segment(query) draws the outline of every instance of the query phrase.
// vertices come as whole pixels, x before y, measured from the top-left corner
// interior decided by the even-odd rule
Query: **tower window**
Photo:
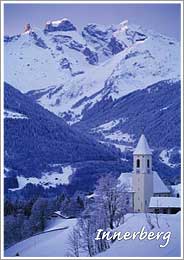
[[[147,167],[150,168],[150,160],[148,158],[147,163]]]
[[[126,205],[129,205],[129,198],[127,196],[126,201]]]
[[[140,168],[140,159],[137,159],[136,166],[138,168]]]

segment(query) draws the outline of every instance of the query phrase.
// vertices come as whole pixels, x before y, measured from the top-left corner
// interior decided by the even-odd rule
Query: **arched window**
[[[140,159],[137,159],[136,166],[138,168],[140,168]]]
[[[148,158],[147,163],[147,168],[150,168],[150,160]]]

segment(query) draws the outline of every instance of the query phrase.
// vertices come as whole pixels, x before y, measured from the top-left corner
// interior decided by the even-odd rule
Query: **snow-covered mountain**
[[[161,80],[172,80],[179,79],[180,75],[180,44],[172,39],[149,30],[144,29],[139,26],[133,25],[129,25],[127,20],[117,25],[104,26],[95,24],[87,24],[80,33],[77,29],[67,18],[61,20],[48,22],[44,29],[30,29],[19,35],[11,37],[5,37],[5,80],[17,88],[24,92],[30,91],[29,95],[33,96],[40,104],[49,110],[60,116],[64,116],[67,121],[72,124],[82,119],[83,113],[85,110],[90,108],[105,97],[111,96],[114,100],[138,89],[142,89]]]
[[[64,119],[70,124],[94,136],[101,143],[119,148],[122,154],[122,162],[131,165],[131,153],[140,134],[144,131],[156,153],[155,158],[156,170],[165,176],[172,175],[180,176],[180,43],[168,37],[135,25],[129,25],[127,20],[117,25],[106,26],[95,24],[88,24],[80,31],[67,18],[60,20],[47,22],[43,29],[33,28],[29,25],[24,32],[18,35],[5,37],[5,80],[13,86],[26,94],[45,108]],[[9,116],[12,111],[7,111],[5,117]]]
[[[70,127],[60,118],[55,115],[34,102],[29,98],[5,82],[4,91],[4,131],[5,157],[4,161],[5,167],[5,192],[10,188],[14,190],[20,190],[30,183],[34,185],[40,185],[44,188],[55,188],[56,185],[69,184],[71,176],[77,168],[78,173],[76,177],[76,181],[78,185],[85,186],[80,180],[83,176],[80,172],[81,165],[73,166],[73,164],[81,162],[83,166],[83,171],[88,172],[87,167],[87,161],[96,164],[96,170],[98,163],[102,162],[108,165],[108,160],[116,166],[119,155],[118,151],[109,148],[99,143],[94,139],[84,133]],[[86,184],[90,185],[94,182],[91,176],[91,182]],[[75,183],[75,176],[72,181]],[[97,174],[95,170],[93,172]],[[76,183],[76,189],[78,187]]]

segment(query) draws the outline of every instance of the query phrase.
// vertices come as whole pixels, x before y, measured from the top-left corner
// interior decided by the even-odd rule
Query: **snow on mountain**
[[[158,220],[160,228],[157,227],[155,215],[150,213],[151,222],[154,223],[154,228],[150,231],[155,233],[160,232],[171,232],[171,236],[166,247],[159,247],[166,244],[166,239],[164,240],[161,236],[159,239],[149,240],[147,239],[141,240],[137,237],[133,240],[123,240],[119,241],[117,240],[110,244],[110,248],[103,252],[94,256],[101,257],[146,257],[150,256],[155,257],[169,257],[173,256],[177,257],[180,256],[180,213],[171,215],[159,214]],[[64,257],[68,256],[69,245],[68,240],[69,235],[76,224],[76,219],[69,219],[65,220],[61,219],[57,221],[56,225],[52,225],[51,231],[36,235],[20,242],[5,250],[5,257],[12,257],[19,253],[20,257]],[[145,231],[150,232],[149,226],[146,220],[146,214],[138,213],[136,214],[129,214],[125,215],[125,223],[121,225],[113,231],[122,232],[122,236],[126,231],[131,233],[140,231],[143,226],[145,227]],[[81,256],[87,256],[85,252],[81,252]],[[69,227],[62,230],[60,228]],[[60,230],[54,230],[58,228]],[[134,250],[131,250],[133,246]]]
[[[133,25],[129,25],[126,20],[118,25],[105,26],[94,24],[87,24],[80,33],[76,28],[67,18],[56,21],[52,21],[47,23],[44,30],[33,30],[14,37],[5,37],[5,80],[24,92],[32,90],[29,94],[43,106],[52,112],[63,117],[71,124],[78,122],[82,119],[84,111],[103,99],[110,95],[114,100],[138,89],[142,89],[152,84],[162,80],[175,80],[180,78],[180,44],[174,40],[149,30],[145,30],[139,26]]]
[[[129,49],[122,52],[113,57],[109,61],[99,65],[99,66],[91,69],[83,75],[65,84],[64,88],[49,99],[47,94],[39,99],[39,103],[56,114],[61,115],[61,113],[68,112],[68,114],[75,114],[74,118],[81,119],[83,111],[92,107],[96,103],[101,100],[106,96],[110,96],[114,98],[118,98],[136,90],[147,86],[164,79],[176,78],[179,77],[179,72],[178,60],[172,50],[168,51],[160,50],[161,45],[158,41],[158,45],[153,48],[153,40],[150,44],[148,39],[146,44],[140,44],[135,45]],[[163,56],[159,53],[164,51]],[[169,55],[173,56],[173,64],[172,59]],[[154,49],[150,51],[151,47]],[[149,46],[145,48],[147,44]],[[72,115],[71,122],[73,117]]]
[[[119,123],[119,120],[112,120],[114,121],[110,121],[99,126],[91,130],[93,133],[93,131],[97,132],[101,132],[110,130]]]
[[[167,149],[163,150],[162,150],[159,156],[161,162],[167,165],[172,168],[178,167],[180,164],[171,162],[171,158],[172,154],[174,151],[174,149],[165,150]],[[180,151],[177,152],[180,153]]]
[[[5,83],[4,90],[4,107],[6,112],[11,110],[11,118],[5,118],[4,123],[5,162],[4,163],[6,168],[5,171],[5,189],[14,188],[22,189],[26,188],[26,184],[32,183],[47,188],[51,187],[57,188],[56,185],[68,184],[71,175],[74,180],[84,187],[83,181],[78,181],[77,177],[82,179],[83,175],[77,174],[76,178],[73,177],[76,167],[72,164],[82,162],[83,168],[86,161],[91,161],[90,162],[94,161],[95,165],[102,161],[112,161],[116,164],[119,157],[118,152],[113,149],[110,150],[103,145],[98,143],[95,139],[82,132],[73,129],[66,124],[63,120],[34,102],[28,97],[9,85]],[[20,115],[29,117],[27,119],[20,119]],[[86,178],[89,170],[86,168]],[[14,117],[16,116],[16,120],[12,118],[12,112]],[[88,183],[92,185],[92,180]],[[16,178],[18,176],[18,184]]]
[[[119,131],[114,132],[110,134],[106,135],[105,136],[106,139],[121,141],[129,142],[130,143],[134,142],[134,140],[131,135],[130,135],[127,133],[122,133],[122,132],[118,130]]]
[[[5,109],[4,112],[4,118],[7,119],[28,119],[28,117],[26,115],[16,112],[8,110]]]
[[[114,145],[124,154],[127,150],[132,151],[135,141],[142,132],[142,128],[153,140],[153,144],[160,155],[163,150],[176,149],[171,152],[170,165],[166,164],[164,160],[157,158],[162,168],[162,172],[166,172],[168,165],[171,170],[177,170],[179,176],[179,167],[170,167],[172,165],[180,166],[180,158],[178,152],[180,141],[180,117],[178,112],[180,108],[180,44],[172,39],[136,25],[129,25],[127,20],[117,25],[106,26],[95,24],[87,24],[80,33],[70,20],[65,18],[60,20],[47,22],[45,29],[36,29],[29,27],[29,30],[19,35],[5,38],[5,79],[23,92],[28,91],[27,95],[51,112],[63,118],[70,124],[85,130],[97,138],[99,142],[110,146]],[[127,160],[127,156],[122,155],[122,160]],[[159,142],[154,142],[159,137]]]
[[[76,30],[72,29],[71,21],[65,20],[60,22],[56,21],[48,22],[44,30],[38,29],[33,29],[19,35],[11,37],[7,36],[5,38],[5,80],[17,88],[24,92],[33,89],[38,89],[52,85],[61,85],[71,78],[83,73],[94,64],[98,62],[96,53],[88,47],[87,43],[83,38]]]
[[[17,176],[18,186],[18,188],[9,189],[13,191],[14,191],[22,189],[28,184],[30,183],[36,185],[40,185],[46,189],[47,189],[51,187],[55,188],[58,185],[65,184],[69,184],[69,180],[71,175],[76,172],[74,167],[73,169],[70,165],[66,166],[58,165],[56,166],[62,166],[61,169],[62,169],[62,173],[60,172],[55,172],[57,171],[43,173],[41,177],[40,178],[34,177]]]

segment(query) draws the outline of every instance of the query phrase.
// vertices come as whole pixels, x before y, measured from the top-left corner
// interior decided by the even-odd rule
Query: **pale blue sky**
[[[22,32],[25,24],[30,23],[34,27],[44,28],[45,22],[49,20],[56,20],[65,17],[71,20],[79,30],[88,23],[111,24],[117,24],[124,20],[128,19],[130,23],[138,24],[147,28],[150,28],[156,31],[172,37],[180,41],[180,4],[52,4],[42,4],[5,4],[4,15],[4,26],[5,34],[13,35]]]

